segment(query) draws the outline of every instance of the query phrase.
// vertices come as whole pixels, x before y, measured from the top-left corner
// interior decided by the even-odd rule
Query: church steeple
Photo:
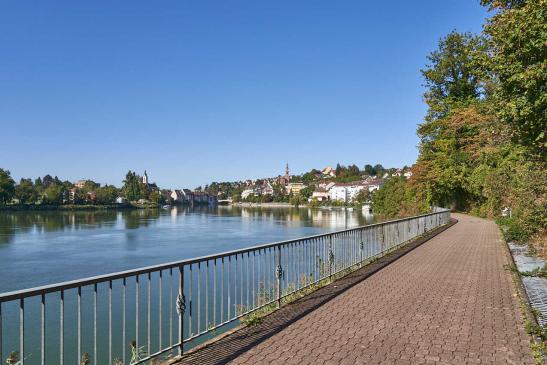
[[[144,174],[142,178],[142,183],[146,185],[148,185],[148,176],[146,171],[145,169]]]
[[[289,167],[288,162],[286,165],[285,176],[288,177],[290,176],[289,169]]]

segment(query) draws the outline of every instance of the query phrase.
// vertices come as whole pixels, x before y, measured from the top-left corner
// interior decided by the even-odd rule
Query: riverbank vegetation
[[[163,202],[164,198],[155,184],[143,183],[142,178],[134,172],[129,171],[126,175],[122,189],[108,184],[102,185],[91,180],[83,180],[75,183],[60,180],[57,176],[53,177],[49,174],[43,177],[39,177],[34,180],[27,178],[21,178],[17,184],[11,176],[10,171],[0,168],[0,209],[7,210],[75,210],[124,208],[144,208],[156,206]]]
[[[429,63],[422,72],[426,88],[424,98],[428,106],[427,115],[416,131],[420,139],[418,160],[412,168],[413,176],[406,181],[397,179],[389,180],[372,198],[375,212],[389,216],[419,213],[427,210],[429,206],[443,206],[481,216],[500,219],[507,240],[524,241],[534,238],[541,241],[545,234],[547,218],[546,192],[547,186],[546,150],[547,90],[547,0],[498,1],[483,0],[482,4],[489,7],[492,15],[487,21],[481,34],[452,32],[439,41],[439,47],[428,56]],[[505,218],[501,218],[503,208],[507,213]]]

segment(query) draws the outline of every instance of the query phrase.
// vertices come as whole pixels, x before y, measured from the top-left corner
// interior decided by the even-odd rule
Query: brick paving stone
[[[458,223],[319,306],[240,352],[236,358],[227,358],[233,364],[428,364],[535,364],[529,346],[529,338],[525,331],[514,284],[509,273],[504,267],[508,261],[497,226],[491,221],[459,214],[453,214]],[[196,357],[189,356],[180,363],[199,363]]]

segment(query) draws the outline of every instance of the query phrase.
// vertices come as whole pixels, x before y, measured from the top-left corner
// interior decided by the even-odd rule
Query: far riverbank
[[[0,212],[5,211],[9,212],[20,211],[85,211],[108,210],[120,210],[143,209],[155,209],[161,206],[157,204],[143,204],[130,203],[126,204],[93,205],[51,205],[41,204],[35,205],[31,204],[27,205],[22,204],[16,205],[0,206]]]
[[[295,207],[294,204],[287,203],[281,202],[256,202],[258,203],[252,202],[236,202],[231,204],[232,206],[241,207],[255,207],[276,208],[291,208]],[[306,204],[299,204],[299,207],[303,207],[304,208],[309,206]]]

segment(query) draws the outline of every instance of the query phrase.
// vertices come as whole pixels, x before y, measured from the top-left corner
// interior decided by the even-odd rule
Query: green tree
[[[289,203],[295,207],[299,207],[301,204],[305,203],[305,199],[299,194],[295,194],[297,195],[291,195],[289,199]]]
[[[299,195],[303,197],[305,199],[307,199],[311,197],[313,193],[314,189],[314,187],[312,186],[308,186],[300,190]]]
[[[37,193],[31,179],[27,179],[21,178],[20,182],[15,188],[15,196],[20,202],[24,204],[35,203],[37,199]]]
[[[96,200],[98,204],[111,204],[115,203],[116,198],[118,197],[119,193],[118,189],[114,186],[110,185],[106,185],[103,187],[99,187],[99,188],[95,190],[96,194]]]
[[[376,172],[373,166],[369,164],[366,164],[364,167],[364,173],[370,176],[375,176],[376,174]]]
[[[5,170],[0,167],[0,204],[4,205],[10,202],[13,197],[15,193],[15,181],[11,178],[9,170]]]
[[[376,164],[373,169],[376,176],[383,176],[386,171],[386,169],[380,164]]]
[[[546,132],[547,108],[547,2],[543,0],[514,1],[490,0],[482,0],[483,4],[496,11],[485,27],[485,33],[489,36],[490,56],[484,58],[490,72],[495,75],[497,81],[495,90],[496,108],[500,120],[511,127],[511,134],[516,142],[530,148],[533,153],[539,152],[544,158],[547,145]]]
[[[149,194],[149,199],[152,203],[159,204],[163,203],[164,201],[163,197],[160,192],[159,192],[155,190]]]
[[[144,197],[144,191],[141,180],[140,176],[134,172],[130,170],[126,175],[124,182],[124,185],[122,189],[127,200],[132,201],[136,201]]]
[[[52,183],[43,191],[42,196],[44,203],[55,205],[57,204],[61,204],[63,199],[63,187],[57,184]]]
[[[484,38],[468,33],[460,33],[453,31],[439,41],[438,49],[430,53],[427,58],[430,62],[425,69],[421,70],[427,90],[423,96],[429,107],[425,125],[447,115],[452,108],[466,106],[470,102],[479,98],[483,89],[480,82],[482,74],[479,61],[486,49]]]
[[[374,213],[387,218],[391,218],[416,214],[428,211],[427,205],[419,199],[414,188],[408,184],[404,178],[398,177],[394,177],[387,180],[381,188],[372,195],[372,208]]]

